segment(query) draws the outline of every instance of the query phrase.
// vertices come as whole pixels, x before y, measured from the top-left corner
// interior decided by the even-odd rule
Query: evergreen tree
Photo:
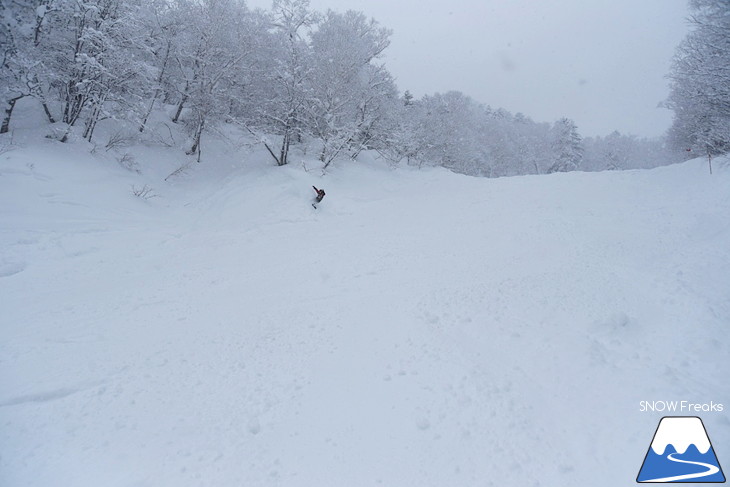
[[[560,172],[564,172],[576,170],[580,167],[583,157],[583,150],[582,139],[577,130],[576,124],[571,120],[567,118],[562,118],[555,123],[553,127],[553,141],[552,145],[553,161],[547,172],[549,173]]]

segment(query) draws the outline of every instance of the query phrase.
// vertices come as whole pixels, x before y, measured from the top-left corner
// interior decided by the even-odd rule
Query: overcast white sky
[[[553,121],[564,116],[575,120],[582,136],[605,135],[614,130],[644,136],[655,136],[663,133],[671,124],[671,111],[656,107],[668,94],[667,74],[675,48],[687,32],[687,0],[337,0],[310,0],[314,11],[358,9],[394,31],[383,59],[401,91],[408,90],[418,96],[457,89],[485,104],[523,113],[536,121]],[[270,8],[271,0],[247,0],[250,7]]]

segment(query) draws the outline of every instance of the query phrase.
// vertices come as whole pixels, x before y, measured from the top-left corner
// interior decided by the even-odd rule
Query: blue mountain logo
[[[636,480],[639,483],[682,483],[686,482],[701,483],[724,483],[726,479],[700,417],[665,417],[661,419]]]

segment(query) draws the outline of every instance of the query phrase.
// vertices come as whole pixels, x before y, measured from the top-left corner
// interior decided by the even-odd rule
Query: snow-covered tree
[[[11,12],[3,2],[0,6],[0,44],[2,51],[0,61],[0,94],[4,103],[4,116],[0,130],[0,134],[8,132],[11,118],[16,102],[31,93],[28,85],[28,67],[23,61],[23,54],[17,38],[22,34],[19,26],[22,22],[20,13],[21,9],[17,12]]]
[[[147,15],[146,2],[131,0],[109,0],[105,2],[99,2],[96,21],[84,35],[85,41],[94,45],[89,47],[89,56],[93,52],[94,60],[89,59],[86,67],[91,86],[85,120],[83,137],[91,141],[98,121],[107,118],[138,121],[142,114],[142,103],[145,97],[151,90],[155,80],[149,63],[150,59],[148,55],[149,34],[140,20]]]
[[[390,31],[382,27],[374,20],[369,20],[360,12],[349,11],[341,14],[329,10],[311,36],[312,62],[312,75],[309,101],[307,105],[307,120],[310,132],[322,143],[320,159],[327,166],[341,153],[354,147],[358,149],[367,139],[380,118],[386,100],[397,101],[397,93],[392,79],[383,66],[373,62],[389,45]]]
[[[546,172],[548,168],[548,154],[550,154],[550,142],[551,128],[549,123],[537,123],[525,116],[519,113],[515,115],[513,126],[515,130],[516,150],[516,159],[515,163],[512,167],[513,172],[509,175],[536,174],[541,174]]]
[[[141,36],[137,42],[140,56],[144,56],[147,61],[145,73],[148,85],[146,90],[141,90],[145,99],[142,103],[142,109],[140,118],[139,131],[143,132],[147,125],[148,120],[158,102],[164,95],[169,95],[173,91],[175,67],[175,61],[178,57],[182,42],[181,34],[187,27],[187,21],[175,4],[166,0],[154,0],[144,3],[140,10],[138,31],[147,35]]]
[[[38,99],[50,123],[56,122],[47,104],[47,84],[42,82],[46,78],[45,63],[46,53],[43,42],[47,25],[47,17],[56,2],[52,0],[16,0],[12,3],[0,2],[0,97],[4,103],[4,116],[0,129],[0,133],[7,133],[16,102],[27,96],[33,96]]]
[[[424,146],[423,141],[418,139],[423,130],[422,125],[425,120],[425,112],[424,107],[420,100],[415,100],[412,94],[406,90],[400,101],[393,106],[392,112],[395,122],[390,134],[389,143],[382,151],[388,159],[397,163],[405,158],[407,164],[415,164],[420,166],[424,161],[422,154]]]
[[[426,164],[444,166],[454,171],[475,176],[494,177],[544,173],[552,164],[551,157],[554,134],[549,124],[534,122],[522,114],[513,115],[504,109],[495,109],[482,105],[460,92],[449,92],[445,94],[428,95],[419,100],[404,97],[399,105],[399,122],[394,140],[393,154],[419,166]]]
[[[29,95],[39,100],[52,124],[54,109],[65,124],[65,139],[74,127],[83,125],[83,136],[91,141],[97,123],[106,119],[136,125],[143,132],[153,111],[168,107],[173,122],[183,122],[191,135],[187,153],[200,155],[201,136],[216,125],[234,123],[260,140],[278,165],[287,165],[292,144],[315,142],[324,167],[345,154],[355,159],[362,150],[375,150],[390,160],[442,166],[469,175],[495,177],[586,169],[591,170],[656,166],[662,143],[615,134],[582,141],[573,121],[563,118],[554,124],[536,123],[527,116],[485,106],[457,91],[415,98],[407,90],[402,97],[380,57],[389,44],[391,32],[359,12],[327,12],[324,16],[310,9],[309,0],[274,0],[270,11],[249,10],[243,0],[15,0],[0,3],[0,93],[5,111],[0,133],[8,130],[16,101]],[[692,0],[697,28],[679,50],[672,73],[673,91],[667,104],[675,110],[675,122],[670,133],[675,144],[718,153],[728,146],[727,4],[720,0]]]
[[[292,142],[302,138],[304,105],[307,101],[311,78],[310,51],[307,39],[308,30],[316,23],[318,15],[309,9],[309,0],[274,0],[270,16],[270,20],[273,30],[268,36],[269,41],[266,48],[268,62],[262,64],[260,81],[257,85],[258,102],[255,119],[247,121],[250,130],[253,127],[277,165],[282,166],[288,163],[289,153]],[[266,138],[261,137],[258,132],[280,135],[281,143],[277,151]]]
[[[678,161],[677,152],[668,150],[665,138],[640,138],[633,135],[625,135],[615,131],[604,137],[587,137],[583,142],[585,149],[583,161],[581,169],[588,171],[618,170],[633,169],[646,169],[668,164]]]
[[[177,107],[172,122],[180,121],[184,108],[189,109],[185,121],[192,135],[192,144],[187,154],[197,154],[199,160],[201,138],[206,125],[222,120],[231,112],[232,98],[240,95],[240,90],[257,51],[259,34],[263,35],[263,22],[249,11],[241,0],[206,0],[200,1],[180,0],[179,6],[187,27],[180,36],[181,46],[175,54],[178,76],[177,88],[179,93]]]
[[[518,173],[517,169],[520,149],[519,138],[517,132],[517,124],[512,114],[503,109],[492,110],[490,106],[485,108],[482,126],[479,132],[479,141],[483,146],[486,153],[481,164],[485,167],[482,171],[485,176],[489,177],[510,176]]]
[[[672,81],[670,94],[666,105],[674,111],[674,123],[668,134],[671,142],[678,150],[692,149],[694,154],[698,152],[713,155],[730,151],[730,3],[726,0],[691,0],[690,5],[693,13],[690,18],[693,29],[678,47],[669,77]]]
[[[132,96],[143,84],[139,78],[146,70],[139,63],[142,59],[135,56],[138,48],[135,30],[138,23],[141,0],[89,0],[85,1],[49,0],[35,3],[35,26],[26,37],[25,46],[32,45],[32,55],[24,58],[32,60],[32,79],[34,86],[31,93],[42,101],[51,122],[50,111],[45,104],[45,94],[47,90],[55,91],[61,103],[61,119],[68,128],[61,140],[66,140],[70,129],[81,119],[85,117],[84,137],[90,140],[99,119],[114,116],[114,111],[125,111]],[[23,11],[16,5],[14,10],[16,14]]]
[[[472,175],[490,175],[487,166],[487,149],[482,142],[481,136],[484,132],[484,112],[482,107],[469,97],[460,92],[452,91],[447,93],[424,97],[422,101],[424,107],[425,115],[418,138],[424,146],[421,153],[424,159],[457,172]]]
[[[592,171],[615,170],[629,168],[630,164],[629,160],[630,156],[631,145],[635,138],[621,135],[617,130],[605,137],[586,138],[584,141],[585,150],[583,164],[583,170]]]
[[[548,173],[573,171],[580,168],[583,157],[583,152],[582,137],[579,135],[576,124],[571,120],[567,118],[560,118],[554,125],[552,130],[553,134],[552,148],[552,163],[547,171]]]

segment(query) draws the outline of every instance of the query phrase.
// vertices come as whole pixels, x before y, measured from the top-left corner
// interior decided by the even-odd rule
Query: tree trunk
[[[67,125],[66,130],[64,133],[64,134],[59,140],[60,142],[65,143],[68,141],[69,135],[72,127],[71,125]]]
[[[160,87],[165,74],[169,58],[170,49],[171,47],[169,40],[166,46],[166,50],[165,57],[163,63],[162,68],[156,80],[157,84],[154,95],[151,101],[147,111],[143,119],[140,127],[139,132],[144,132],[147,122],[155,104],[155,103],[162,91]]]
[[[188,92],[190,85],[191,84],[187,81],[184,89],[184,93],[178,105],[177,111],[172,119],[173,124],[178,122],[178,121],[184,106],[189,97]],[[194,79],[198,76],[194,76]]]
[[[46,115],[49,122],[49,123],[54,124],[55,120],[50,111],[45,100],[46,99],[41,99],[40,101]]]
[[[322,162],[326,162],[327,148],[327,140],[323,140],[323,145],[321,153],[320,151],[319,160]]]
[[[140,133],[144,132],[145,128],[146,128],[146,124],[153,109],[155,103],[158,97],[160,92],[159,88],[157,88],[154,95],[140,125],[139,130]]]
[[[86,96],[81,94],[69,95],[65,104],[63,118],[63,122],[68,124],[71,126],[75,125],[87,101]]]
[[[712,160],[711,154],[712,153],[708,152],[708,157],[709,171],[711,176],[712,174],[712,169],[711,158]]]
[[[259,135],[254,132],[251,128],[245,125],[244,126],[248,131],[252,135],[257,138],[261,140],[260,141],[264,146],[267,150],[268,152],[276,162],[278,166],[281,166],[280,160],[273,151],[269,145],[265,141],[260,139]]]
[[[67,128],[64,134],[60,140],[60,142],[64,143],[68,141],[68,138],[72,128],[77,121],[86,102],[85,97],[81,95],[76,95],[73,101],[67,103],[64,113],[64,121],[67,125]]]
[[[102,109],[106,99],[106,96],[101,96],[101,98],[97,101],[92,109],[86,124],[85,130],[83,136],[86,139],[91,142],[95,128],[98,122],[101,115]]]
[[[46,100],[45,94],[37,78],[34,75],[33,81],[33,85],[31,88],[31,93],[35,98],[39,100],[49,122],[49,123],[53,124],[56,122],[54,118],[51,113]]]
[[[200,162],[201,156],[200,144],[203,130],[205,122],[205,119],[199,115],[199,121],[195,131],[194,137],[193,144],[191,148],[187,153],[189,155],[197,153],[197,162]]]
[[[7,105],[5,109],[5,115],[3,119],[2,125],[0,127],[0,134],[8,133],[9,129],[9,126],[13,110],[15,105],[18,100],[22,98],[27,95],[21,95],[10,99],[11,100],[6,101]]]
[[[330,151],[327,150],[327,145],[325,144],[321,153],[320,160],[325,163],[323,167],[323,170],[327,169],[329,165],[333,162],[342,150],[351,142],[351,138],[342,141],[339,146]]]
[[[188,95],[184,95],[181,100],[179,104],[175,114],[172,119],[172,123],[177,123],[184,107],[184,105],[188,98]]]
[[[290,128],[287,126],[284,133],[280,155],[279,159],[277,160],[277,164],[280,166],[286,165],[288,162],[288,155],[290,144]]]

